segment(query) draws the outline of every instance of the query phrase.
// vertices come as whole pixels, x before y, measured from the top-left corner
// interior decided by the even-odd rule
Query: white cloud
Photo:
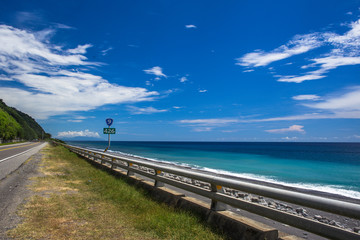
[[[237,123],[240,121],[238,119],[220,118],[215,118],[211,119],[190,119],[192,120],[187,119],[183,120],[179,120],[178,123],[192,127],[194,132],[203,132],[212,131],[214,128],[223,127],[233,124]]]
[[[311,71],[301,76],[282,76],[276,81],[283,82],[291,82],[300,83],[304,81],[311,80],[315,80],[325,78],[327,73],[331,70],[341,66],[345,66],[358,65],[360,64],[360,55],[352,57],[350,56],[332,55],[327,57],[311,59],[314,63],[307,65],[306,65],[301,68],[318,67],[319,67],[319,69],[314,71]]]
[[[188,81],[187,77],[183,76],[185,77],[181,77],[180,80],[179,78],[180,82],[184,83],[184,82]]]
[[[241,122],[249,123],[254,122],[261,122],[284,121],[309,120],[314,119],[360,119],[360,85],[352,88],[346,92],[342,94],[338,94],[337,96],[332,95],[328,97],[321,97],[322,101],[318,101],[315,103],[302,104],[306,107],[310,109],[316,110],[318,112],[309,113],[301,115],[295,115],[289,116],[260,119],[241,120]]]
[[[7,75],[1,74],[0,75],[0,81],[13,81],[13,79],[6,76]]]
[[[269,52],[265,52],[260,50],[250,53],[245,54],[243,57],[236,59],[238,65],[249,67],[255,67],[266,66],[273,62],[285,59],[295,55],[301,54],[309,51],[320,46],[321,44],[316,34],[309,34],[305,35],[297,35],[290,41],[285,45],[283,45]]]
[[[158,66],[156,66],[154,67],[149,69],[143,70],[145,73],[154,75],[158,77],[166,77],[164,78],[168,77],[162,72],[162,68]]]
[[[310,100],[315,101],[320,99],[320,97],[316,95],[296,95],[298,96],[293,96],[292,99],[297,100]]]
[[[239,122],[239,120],[235,119],[227,119],[220,118],[216,119],[202,119],[184,120],[180,120],[179,123],[186,124],[194,125],[209,126],[218,126],[230,124]]]
[[[128,106],[128,110],[133,114],[137,115],[138,114],[150,114],[157,113],[166,112],[169,110],[163,109],[156,109],[152,107],[141,108],[133,106]]]
[[[69,122],[73,122],[78,123],[83,122],[83,120],[87,119],[87,117],[81,116],[77,116],[73,119],[66,120]],[[91,117],[89,118],[93,118],[95,117]]]
[[[282,140],[291,141],[298,140],[298,137],[287,137],[289,136],[282,138]]]
[[[318,103],[309,104],[305,104],[303,105],[312,108],[324,110],[329,110],[335,112],[342,112],[359,111],[360,113],[360,87],[356,87],[351,91],[346,93],[340,96],[329,98],[323,101]]]
[[[333,33],[327,35],[327,39],[326,40],[330,43],[336,46],[341,48],[354,47],[359,47],[360,45],[360,19],[350,24],[350,30],[344,34],[340,35]]]
[[[199,93],[204,93],[208,91],[209,90],[202,89],[204,90],[199,90]]]
[[[316,63],[311,64],[311,66],[315,66],[320,65],[320,70],[317,70],[317,72],[324,73],[324,72],[329,70],[334,69],[340,66],[356,65],[360,64],[360,56],[353,57],[347,56],[336,56],[334,55],[332,56],[325,57],[321,58],[316,58],[311,60],[315,62]]]
[[[101,52],[103,56],[107,55],[109,51],[110,51],[114,48],[110,47],[108,48],[101,51]]]
[[[185,28],[189,29],[193,28],[194,29],[198,27],[196,26],[191,24],[189,25],[185,25]]]
[[[301,104],[309,110],[316,110],[313,112],[304,114],[294,115],[276,117],[259,119],[246,119],[226,118],[204,119],[183,120],[179,120],[178,123],[201,129],[205,127],[221,127],[238,123],[257,123],[266,122],[289,121],[309,120],[324,119],[360,119],[360,86],[356,86],[345,92],[336,96],[333,95],[321,97],[316,95],[299,95],[294,97],[295,100],[308,100],[317,101],[313,103]],[[301,125],[293,125],[288,128],[267,130],[266,131],[275,133],[276,132],[297,131],[302,133],[303,130]]]
[[[320,79],[326,77],[321,75],[315,74],[306,74],[308,75],[298,76],[282,76],[276,81],[283,82],[289,82],[300,83],[304,81],[311,80],[315,80]]]
[[[77,48],[73,49],[66,50],[70,53],[73,54],[85,54],[87,52],[87,48],[89,48],[93,46],[90,44],[86,44],[84,45],[78,45]]]
[[[298,125],[293,125],[287,128],[277,129],[265,130],[266,132],[273,133],[282,133],[293,132],[297,132],[304,133],[305,132],[303,128],[304,128],[304,126]]]
[[[54,53],[49,45],[38,40],[35,36],[35,34],[24,31],[10,26],[4,25],[0,25],[0,55],[2,56],[2,60],[0,64],[5,65],[5,64],[9,67],[16,67],[16,63],[35,64],[41,62],[56,66],[58,65],[62,66],[77,65],[96,65],[96,63],[86,62],[85,61],[87,58],[85,56],[77,54],[62,54]]]
[[[321,79],[326,77],[326,74],[331,70],[341,66],[360,65],[360,19],[347,25],[350,29],[350,30],[341,35],[331,32],[320,32],[311,34],[295,36],[290,42],[271,51],[267,52],[260,50],[245,54],[243,57],[237,59],[237,65],[248,67],[255,67],[266,66],[273,62],[285,59],[295,55],[301,54],[322,46],[330,47],[330,51],[324,54],[320,57],[310,59],[313,63],[301,67],[303,70],[311,67],[317,67],[318,69],[297,75],[283,76],[279,76],[278,82],[289,82],[300,83],[304,81]]]
[[[68,138],[79,137],[85,137],[100,138],[100,135],[96,132],[92,132],[87,129],[88,130],[82,131],[70,131],[58,132],[58,137]]]
[[[197,127],[192,130],[195,132],[208,132],[213,130],[213,128],[211,127]]]
[[[70,120],[66,120],[69,122],[73,122],[78,123],[83,122],[83,120],[79,119],[74,119]]]
[[[79,53],[85,52],[90,45],[83,45],[71,50],[62,50],[62,47],[53,44],[41,42],[36,36],[36,34],[8,26],[4,25],[0,25],[0,69],[4,74],[7,80],[16,81],[24,86],[18,87],[4,87],[0,88],[0,96],[6,103],[19,109],[29,114],[38,119],[45,119],[51,116],[69,113],[75,111],[85,111],[93,109],[106,104],[114,104],[145,101],[153,100],[159,93],[155,91],[151,92],[143,88],[127,87],[109,83],[108,81],[99,76],[85,72],[88,65],[100,65],[99,63],[89,62],[85,56]],[[71,70],[78,67],[82,67],[82,71],[76,70]]]

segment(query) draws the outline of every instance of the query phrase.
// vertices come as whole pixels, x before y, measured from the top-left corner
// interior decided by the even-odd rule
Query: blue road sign
[[[110,127],[112,125],[113,121],[113,119],[109,118],[107,119],[106,120],[106,124]]]

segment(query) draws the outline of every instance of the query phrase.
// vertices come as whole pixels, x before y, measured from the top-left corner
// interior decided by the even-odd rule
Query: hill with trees
[[[3,142],[14,140],[31,140],[44,138],[49,138],[52,136],[45,132],[41,126],[30,116],[20,111],[15,108],[7,106],[0,98],[0,142],[5,141]]]

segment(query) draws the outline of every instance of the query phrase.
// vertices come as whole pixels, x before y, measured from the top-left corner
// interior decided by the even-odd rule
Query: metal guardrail
[[[94,161],[98,161],[102,164],[108,164],[113,168],[119,168],[127,171],[127,175],[131,175],[135,173],[155,180],[155,186],[161,186],[165,183],[176,187],[211,199],[211,209],[217,211],[224,210],[223,206],[226,204],[238,208],[299,228],[328,238],[334,239],[345,240],[360,239],[360,234],[355,233],[339,227],[327,224],[308,218],[303,217],[276,209],[270,206],[266,206],[225,194],[224,189],[228,188],[238,191],[244,192],[299,205],[360,220],[360,205],[326,198],[313,195],[290,191],[228,178],[179,166],[166,165],[161,163],[123,156],[119,156],[63,144],[62,145],[74,152],[86,158]]]

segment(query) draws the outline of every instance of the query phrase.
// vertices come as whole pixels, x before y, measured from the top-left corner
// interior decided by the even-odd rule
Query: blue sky
[[[99,140],[108,138],[102,134],[106,118],[113,117],[117,134],[112,136],[112,140],[204,141],[360,141],[360,0],[338,1],[178,1],[173,0],[151,1],[30,1],[4,0],[0,9],[0,96],[7,104],[31,115],[52,135],[59,138],[88,137]]]

